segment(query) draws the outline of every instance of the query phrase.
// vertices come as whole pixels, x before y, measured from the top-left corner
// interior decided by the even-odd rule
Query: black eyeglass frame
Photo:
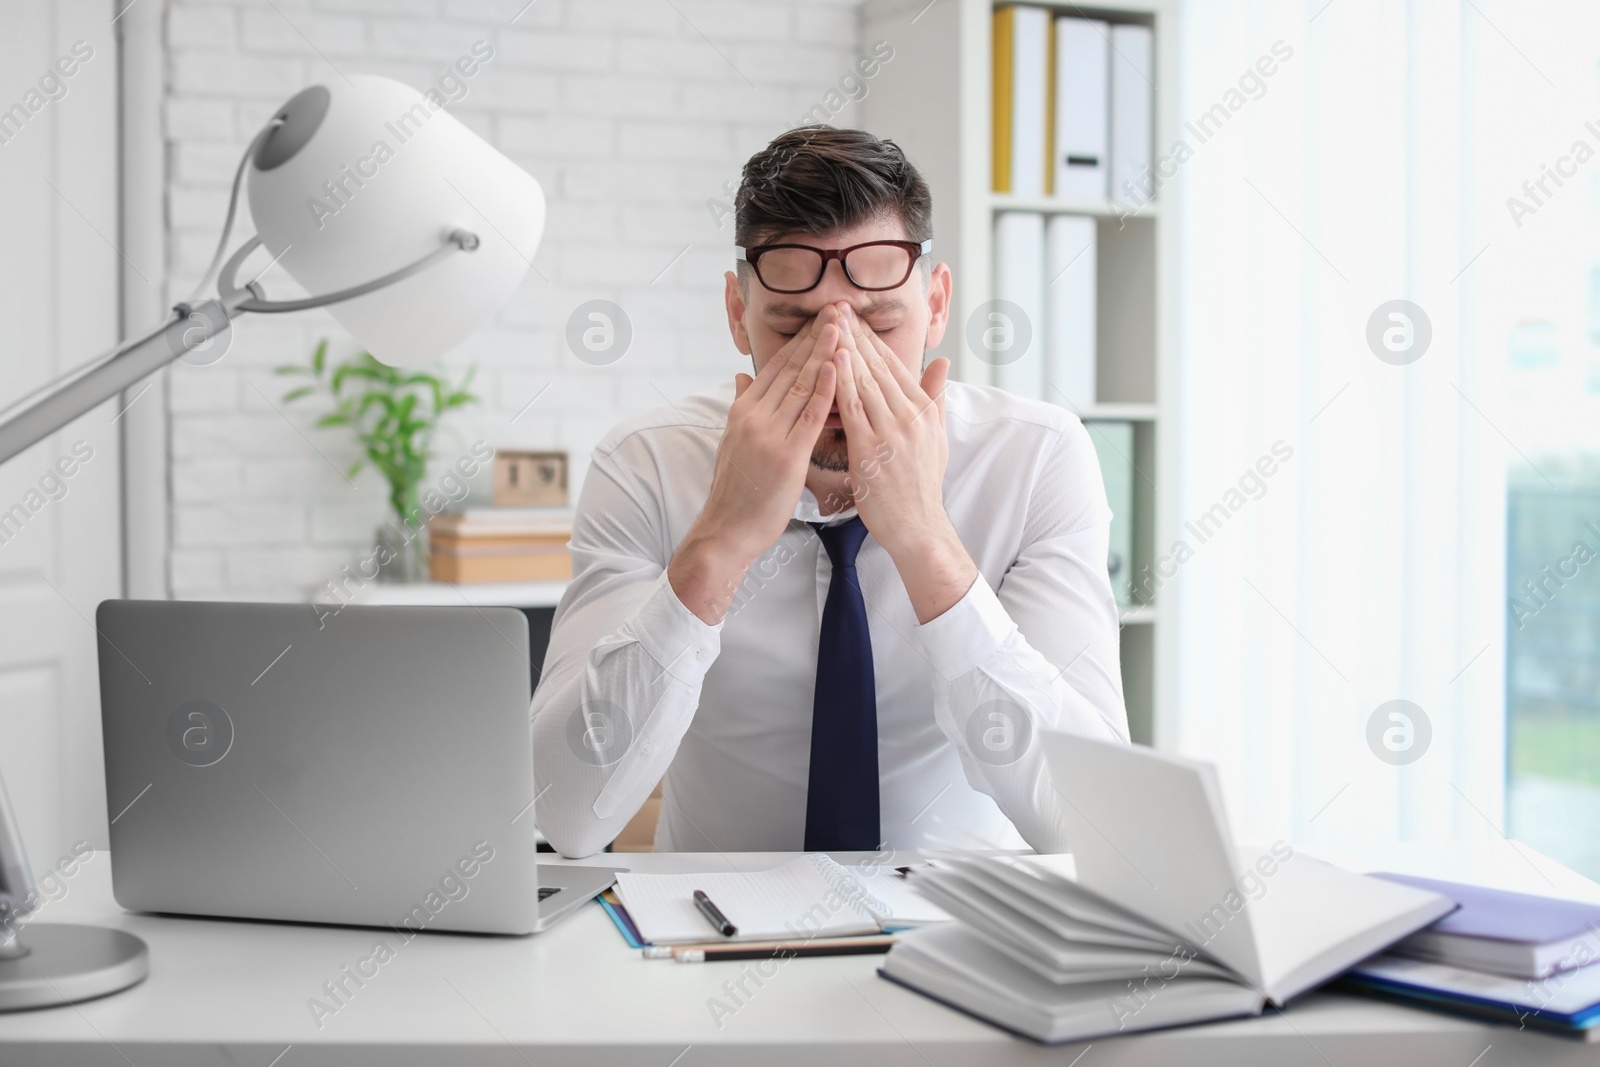
[[[887,291],[898,288],[906,282],[921,257],[930,253],[933,246],[932,238],[919,242],[904,240],[882,240],[866,242],[840,249],[825,249],[797,243],[779,243],[748,248],[735,246],[736,260],[748,263],[754,271],[759,282],[771,292],[792,295],[808,292],[817,287],[825,276],[828,264],[832,260],[838,260],[847,278],[856,288],[871,292]],[[807,287],[796,289],[779,289],[769,285],[761,275],[759,260],[764,254],[780,249],[802,249],[820,254],[820,266],[816,279]],[[906,272],[893,285],[872,287],[861,285],[850,272],[846,257],[858,249],[877,246],[894,246],[904,249],[909,255]]]

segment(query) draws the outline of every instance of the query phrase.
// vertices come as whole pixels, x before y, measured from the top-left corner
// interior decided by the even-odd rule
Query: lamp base
[[[149,973],[148,948],[140,938],[120,930],[88,925],[42,923],[23,926],[19,931],[19,938],[29,951],[19,958],[0,959],[0,1011],[57,1006],[104,996],[129,987],[144,979]]]

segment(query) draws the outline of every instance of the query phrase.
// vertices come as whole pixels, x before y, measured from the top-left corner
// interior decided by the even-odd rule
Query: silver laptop
[[[100,684],[114,893],[121,906],[138,911],[376,926],[405,930],[524,934],[543,930],[613,884],[614,869],[537,863],[531,743],[529,642],[526,617],[510,608],[349,606],[335,613],[308,605],[108,600],[97,609]]]

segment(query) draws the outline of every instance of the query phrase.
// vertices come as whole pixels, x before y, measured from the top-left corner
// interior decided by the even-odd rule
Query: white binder
[[[1047,164],[1046,151],[1050,17],[1046,9],[1018,6],[1013,14],[1011,194],[1023,197],[1043,197]]]
[[[1055,98],[1054,195],[1058,197],[1103,200],[1107,197],[1107,178],[1109,170],[1109,24],[1099,21],[1065,17],[1055,19],[1056,49]]]
[[[1141,206],[1152,198],[1149,171],[1153,137],[1153,43],[1150,28],[1136,25],[1116,25],[1111,28],[1110,80],[1111,114],[1110,144],[1111,159],[1109,196],[1115,201],[1133,207]]]
[[[1057,215],[1050,217],[1046,230],[1044,276],[1046,285],[1045,304],[1044,368],[1046,385],[1044,399],[1082,413],[1095,403],[1096,392],[1097,224],[1093,217]]]
[[[1020,308],[1020,321],[1009,308],[991,306],[987,335],[1005,344],[990,346],[986,358],[995,365],[993,384],[1012,393],[1032,399],[1043,399],[1043,354],[1045,329],[1044,216],[1036,212],[1004,212],[996,214],[994,226],[994,298]]]

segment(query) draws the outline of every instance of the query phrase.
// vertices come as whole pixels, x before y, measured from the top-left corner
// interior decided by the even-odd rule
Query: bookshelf
[[[862,10],[863,42],[887,41],[895,51],[861,103],[861,127],[899,143],[929,181],[934,201],[935,256],[950,264],[955,278],[952,322],[935,354],[950,357],[955,379],[993,385],[993,368],[964,350],[965,322],[992,294],[992,228],[997,212],[1020,211],[1088,216],[1097,219],[1096,403],[1076,413],[1086,422],[1124,420],[1134,424],[1133,576],[1138,577],[1155,561],[1158,545],[1171,544],[1175,510],[1173,447],[1175,256],[1174,204],[1168,187],[1134,214],[1107,201],[997,194],[991,187],[991,44],[993,0],[866,0]],[[1122,608],[1121,651],[1124,692],[1133,740],[1156,745],[1163,741],[1163,701],[1170,700],[1170,602],[1175,587],[1167,582],[1154,599]],[[1150,26],[1154,37],[1154,146],[1171,145],[1178,122],[1176,110],[1175,0],[1110,0],[1090,5],[1042,0],[1031,5],[1071,16]]]
[[[1044,214],[1070,214],[1109,218],[1115,218],[1121,213],[1107,201],[1098,201],[1073,198],[1019,196],[1008,194],[990,193],[988,198],[990,211],[1001,211],[1006,210],[1036,212]],[[1153,201],[1144,206],[1137,214],[1142,218],[1153,218],[1159,211],[1159,204]]]

